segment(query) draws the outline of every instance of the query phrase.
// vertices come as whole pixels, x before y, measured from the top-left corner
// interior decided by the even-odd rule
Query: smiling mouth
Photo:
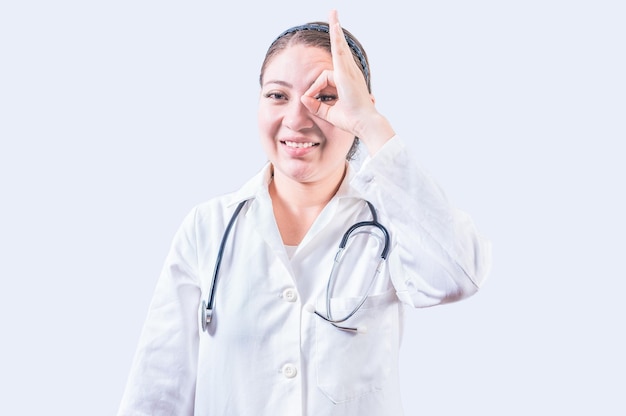
[[[303,142],[305,143],[300,142],[286,141],[282,141],[280,142],[284,144],[288,147],[293,148],[307,148],[317,146],[319,146],[319,143],[309,142]]]

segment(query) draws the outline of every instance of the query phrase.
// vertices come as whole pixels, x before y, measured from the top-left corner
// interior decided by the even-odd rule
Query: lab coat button
[[[282,369],[282,371],[283,375],[287,378],[294,378],[297,374],[297,370],[295,366],[291,364],[285,364]]]
[[[292,288],[288,288],[283,291],[283,298],[288,302],[295,302],[297,298],[297,294],[295,290]]]

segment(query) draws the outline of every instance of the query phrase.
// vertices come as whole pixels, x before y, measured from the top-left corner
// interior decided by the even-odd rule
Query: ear
[[[372,104],[375,104],[376,101],[374,95],[370,94],[370,97]]]

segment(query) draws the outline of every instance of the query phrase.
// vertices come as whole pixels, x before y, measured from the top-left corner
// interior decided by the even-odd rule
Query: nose
[[[298,131],[313,127],[314,123],[313,122],[312,115],[299,99],[295,100],[291,100],[286,107],[283,119],[283,125],[294,131]]]

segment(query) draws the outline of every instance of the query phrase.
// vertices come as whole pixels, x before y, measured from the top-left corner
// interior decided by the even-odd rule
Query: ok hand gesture
[[[376,109],[374,103],[374,97],[369,93],[366,81],[362,72],[358,65],[354,60],[351,49],[347,42],[337,16],[336,10],[331,10],[329,17],[329,29],[333,67],[332,71],[327,70],[322,72],[301,99],[303,103],[310,112],[343,130],[350,132],[365,142],[370,154],[374,154],[387,141],[395,134],[389,123]],[[320,92],[327,87],[336,88],[338,99],[331,104],[316,99]]]

